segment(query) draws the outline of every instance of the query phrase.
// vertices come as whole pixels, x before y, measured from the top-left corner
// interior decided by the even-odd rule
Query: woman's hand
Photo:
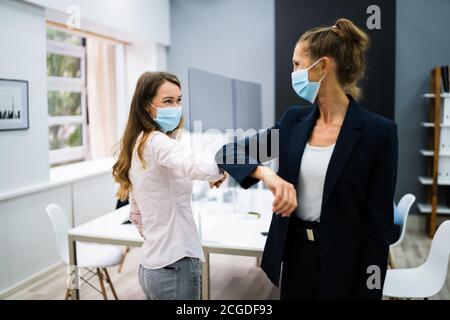
[[[293,185],[279,177],[278,175],[269,168],[263,166],[259,166],[251,176],[255,178],[261,180],[270,191],[271,191],[275,198],[273,204],[272,211],[279,214],[283,217],[290,217],[292,213],[297,207],[297,194],[295,189]]]
[[[219,188],[222,184],[227,178],[227,173],[224,173],[220,179],[214,182],[215,181],[211,181],[210,180],[209,185],[212,190],[215,186],[215,188]]]

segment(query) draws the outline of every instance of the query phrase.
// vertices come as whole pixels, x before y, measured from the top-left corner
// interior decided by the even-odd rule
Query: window
[[[47,68],[48,104],[49,150],[50,162],[52,166],[65,163],[84,160],[86,156],[87,124],[86,115],[86,59],[85,38],[62,30],[48,27],[47,32]]]

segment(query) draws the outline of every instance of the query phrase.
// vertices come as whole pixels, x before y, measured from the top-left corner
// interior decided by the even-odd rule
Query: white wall
[[[81,9],[81,18],[86,19],[136,35],[148,40],[150,42],[156,42],[166,45],[170,45],[170,11],[169,0],[25,0],[28,2],[38,4],[59,11],[66,12],[69,6],[76,5]]]
[[[0,131],[0,148],[1,152],[0,163],[0,193],[33,184],[37,184],[47,181],[49,173],[48,146],[46,66],[46,35],[45,14],[43,9],[20,2],[9,0],[0,0],[0,78],[29,80],[29,117],[30,129],[25,131]]]

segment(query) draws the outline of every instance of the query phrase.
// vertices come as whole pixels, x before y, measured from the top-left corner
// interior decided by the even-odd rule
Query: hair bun
[[[298,43],[305,43],[304,49],[313,61],[325,56],[334,58],[336,62],[336,74],[340,84],[346,93],[350,94],[354,99],[359,100],[362,96],[362,90],[359,85],[360,80],[363,79],[365,70],[365,52],[368,48],[370,39],[368,35],[361,29],[360,29],[348,19],[338,19],[335,24],[331,26],[321,27],[311,29],[302,34]]]
[[[336,22],[334,26],[341,31],[342,37],[343,35],[343,40],[359,47],[361,51],[365,51],[368,49],[370,42],[369,38],[366,33],[356,26],[353,22],[349,20],[344,18],[339,18]]]

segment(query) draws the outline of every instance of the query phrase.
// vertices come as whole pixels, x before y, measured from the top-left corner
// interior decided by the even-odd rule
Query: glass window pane
[[[62,91],[48,91],[48,112],[49,116],[77,116],[81,115],[81,93],[68,92]]]
[[[49,127],[49,136],[50,150],[56,150],[68,147],[73,147],[82,146],[82,124],[68,124],[66,125],[57,125]]]
[[[50,76],[58,77],[77,78],[81,78],[81,59],[79,58],[61,55],[49,53],[47,55],[47,75]]]
[[[60,30],[50,29],[51,28],[47,29],[47,39],[50,40],[66,43],[68,44],[82,46],[83,44],[83,38]]]

